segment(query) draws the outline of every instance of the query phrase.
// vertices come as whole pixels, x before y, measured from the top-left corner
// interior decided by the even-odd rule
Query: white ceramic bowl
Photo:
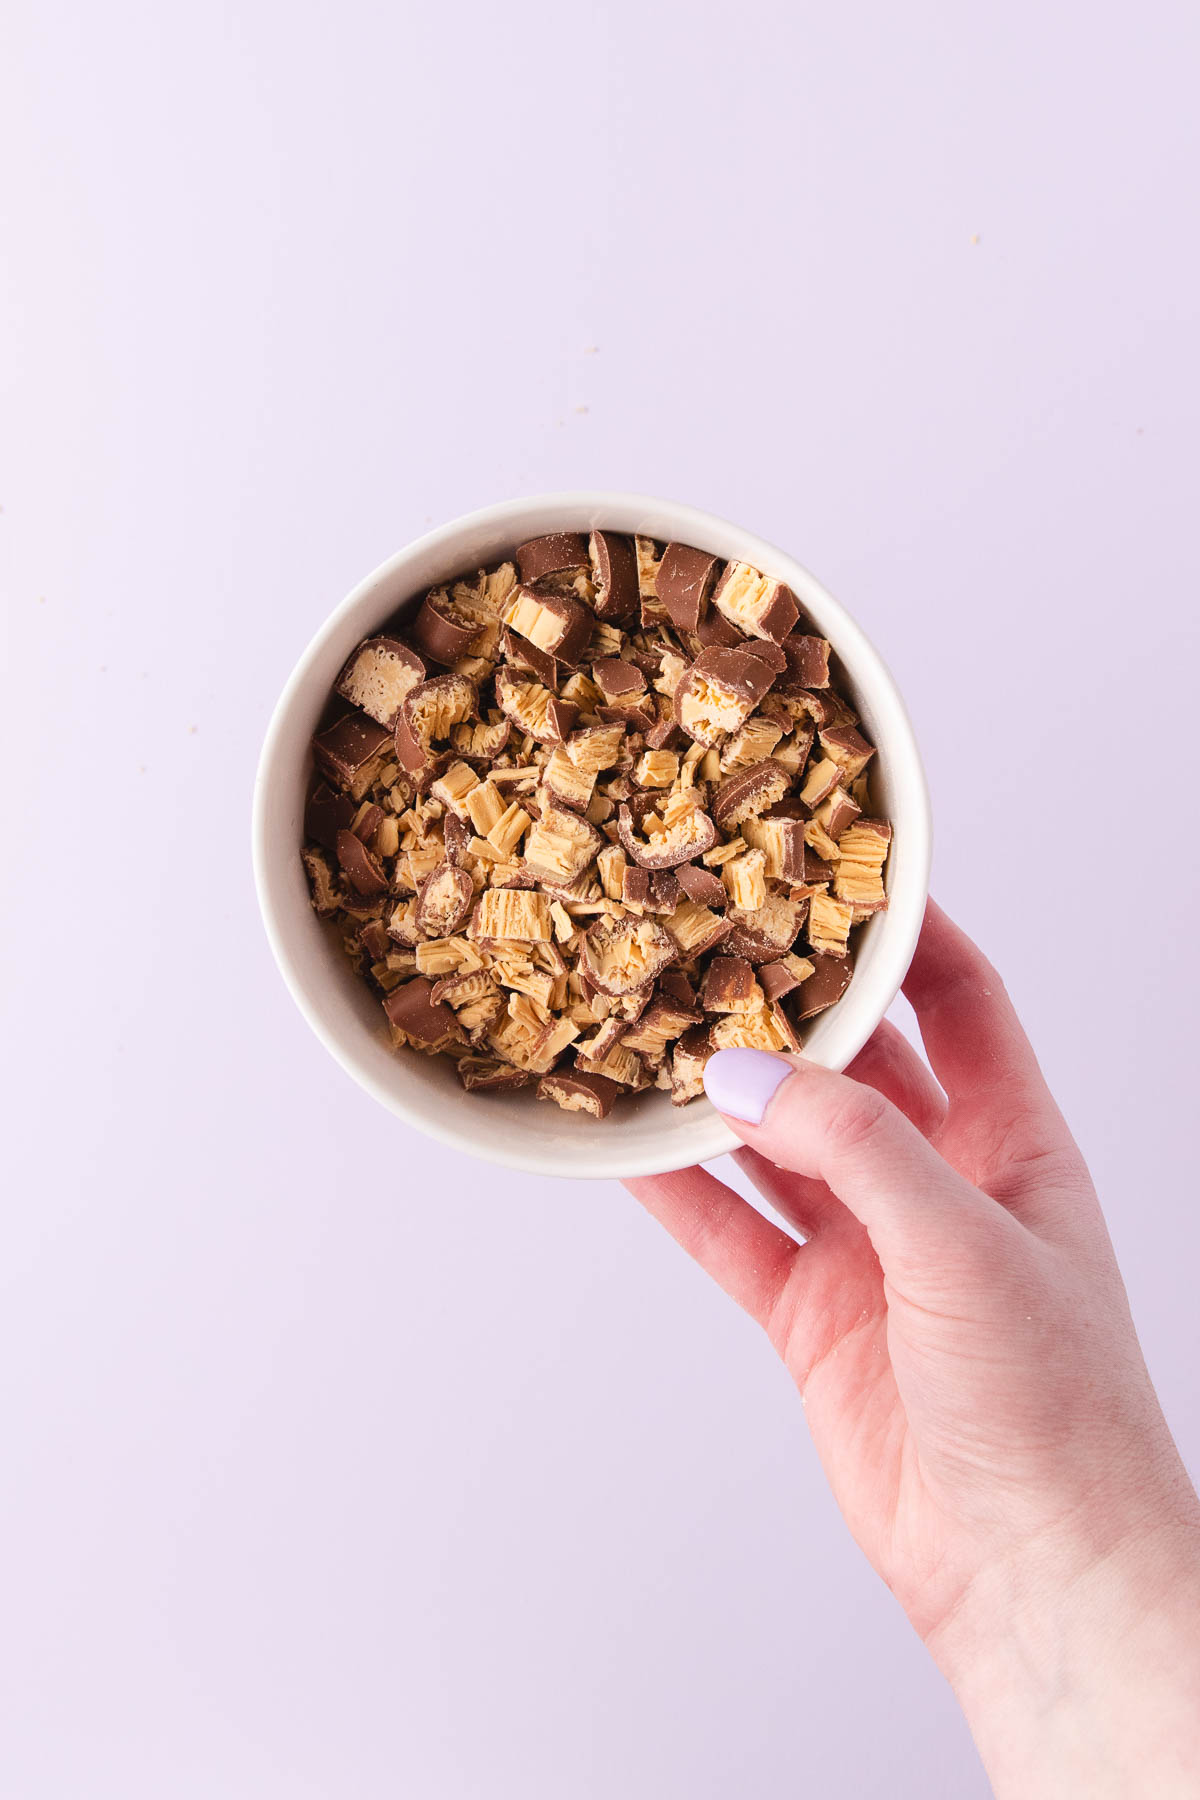
[[[843,1068],[861,1048],[889,1007],[909,966],[922,920],[931,858],[931,811],[922,763],[904,705],[884,663],[851,617],[799,562],[741,528],[691,507],[639,495],[585,491],[513,500],[459,518],[417,540],[370,573],[329,616],[297,663],[271,718],[256,777],[253,824],[254,869],[263,920],[278,966],[298,1006],[327,1049],[358,1083],[408,1124],[461,1151],[510,1167],[573,1178],[622,1178],[678,1168],[719,1156],[738,1142],[705,1099],[674,1109],[667,1094],[654,1090],[618,1107],[605,1123],[536,1100],[533,1089],[507,1095],[465,1094],[448,1060],[392,1051],[377,998],[356,978],[330,932],[313,914],[299,855],[302,816],[311,766],[309,743],[337,675],[352,648],[404,605],[447,576],[502,559],[520,542],[546,532],[597,526],[687,542],[727,558],[745,561],[787,582],[840,661],[839,684],[851,697],[878,752],[874,767],[876,803],[895,829],[886,875],[890,906],[860,930],[853,979],[842,1001],[811,1023],[804,1054],[831,1068]]]

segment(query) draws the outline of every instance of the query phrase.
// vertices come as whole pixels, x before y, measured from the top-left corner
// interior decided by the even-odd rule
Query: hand
[[[721,1051],[707,1065],[706,1091],[747,1146],[735,1154],[765,1198],[807,1240],[800,1244],[700,1167],[632,1182],[629,1189],[766,1330],[802,1392],[815,1444],[849,1528],[955,1686],[997,1789],[1030,1800],[1038,1794],[1200,1794],[1200,1509],[1162,1416],[1141,1355],[1095,1191],[997,975],[971,942],[931,903],[906,986],[937,1081],[898,1031],[884,1024],[844,1075],[754,1050]]]

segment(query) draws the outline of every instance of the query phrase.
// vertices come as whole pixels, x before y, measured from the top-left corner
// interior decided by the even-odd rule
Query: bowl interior
[[[264,921],[284,978],[314,1030],[350,1075],[398,1115],[442,1141],[491,1161],[547,1174],[598,1179],[649,1173],[711,1159],[737,1142],[705,1099],[678,1109],[657,1089],[625,1102],[603,1123],[536,1100],[534,1089],[495,1095],[465,1094],[449,1060],[392,1051],[378,1000],[352,972],[331,928],[315,918],[298,854],[311,761],[309,745],[342,664],[360,639],[416,605],[427,587],[464,570],[503,559],[520,541],[546,531],[595,526],[687,541],[727,558],[746,560],[788,583],[816,628],[834,645],[838,685],[852,700],[878,753],[873,766],[873,803],[895,828],[886,876],[890,907],[858,932],[855,972],[846,996],[807,1028],[805,1055],[840,1069],[857,1053],[893,999],[915,947],[927,889],[930,848],[928,797],[916,744],[902,703],[878,655],[843,609],[797,561],[733,525],[683,506],[626,495],[568,494],[499,505],[437,530],[392,558],[362,582],[325,623],[294,670],[271,722],[255,785],[254,861]]]

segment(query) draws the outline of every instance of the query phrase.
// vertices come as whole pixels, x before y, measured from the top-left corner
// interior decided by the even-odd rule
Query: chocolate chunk
[[[367,803],[360,808],[351,827],[354,833],[365,845],[370,845],[385,817],[382,808],[373,803]]]
[[[790,679],[801,688],[816,689],[828,686],[830,677],[829,667],[830,643],[822,637],[793,633],[784,640],[782,647],[786,656]]]
[[[684,1105],[704,1094],[703,1074],[705,1065],[714,1052],[708,1026],[698,1026],[689,1030],[676,1044],[671,1061],[671,1096],[673,1105]]]
[[[517,548],[516,556],[522,583],[533,583],[550,577],[572,575],[586,570],[588,563],[587,545],[581,533],[553,533],[525,542]]]
[[[677,866],[675,873],[679,886],[686,897],[702,907],[724,909],[728,896],[723,882],[715,872],[694,863],[688,863]]]
[[[389,732],[360,711],[348,715],[313,738],[312,745],[314,761],[332,785],[360,800],[378,772],[389,744]]]
[[[521,1088],[529,1084],[531,1077],[527,1071],[489,1058],[463,1057],[458,1064],[458,1073],[461,1084],[467,1091],[484,1092],[507,1091]]]
[[[306,806],[304,826],[306,836],[335,854],[337,833],[341,830],[349,829],[354,818],[356,809],[351,798],[320,781],[311,793]]]
[[[352,653],[335,684],[335,691],[382,725],[390,728],[406,695],[426,675],[425,665],[414,651],[397,638],[380,636],[365,640]]]
[[[461,867],[470,853],[472,833],[466,824],[452,813],[447,813],[443,821],[443,834],[447,860],[457,867]]]
[[[622,803],[618,811],[618,839],[628,855],[643,868],[654,870],[672,869],[703,854],[716,842],[716,826],[695,800],[695,790],[675,790],[666,800],[659,814],[645,813],[642,824],[652,817],[660,817],[663,828],[643,837],[638,835],[630,805]]]
[[[713,600],[715,608],[747,636],[772,639],[778,642],[787,636],[795,625],[799,610],[795,597],[786,585],[767,576],[747,564],[734,562],[729,565],[714,591]]]
[[[658,984],[660,992],[684,1008],[695,1010],[696,1004],[696,993],[686,975],[680,969],[667,969],[659,978]]]
[[[697,631],[720,564],[720,559],[708,553],[678,542],[671,542],[666,547],[657,574],[657,596],[664,606],[672,622],[678,629],[693,632]]]
[[[627,995],[652,982],[676,958],[676,945],[666,931],[652,920],[628,915],[620,918],[605,914],[590,927],[581,940],[581,960],[588,977],[601,993],[612,996]]]
[[[728,620],[711,608],[701,620],[696,632],[686,634],[688,639],[695,647],[694,654],[705,648],[744,648],[746,641],[744,637]]]
[[[464,615],[444,590],[434,589],[426,595],[412,628],[413,635],[419,647],[430,660],[443,665],[453,664],[468,654],[471,645],[480,634],[481,626],[478,619]]]
[[[851,782],[859,776],[875,753],[874,747],[870,745],[852,725],[844,724],[819,730],[819,740],[827,758],[835,763],[844,776],[847,782]]]
[[[425,976],[419,976],[394,989],[382,1002],[389,1023],[414,1042],[423,1045],[437,1045],[456,1034],[456,1023],[453,1011],[443,1003],[435,1003],[432,998],[432,984]]]
[[[757,973],[765,998],[770,1003],[776,1002],[799,986],[813,971],[813,965],[810,960],[791,954],[785,957],[759,966]]]
[[[559,677],[558,663],[555,657],[537,647],[505,624],[501,629],[499,643],[500,652],[513,668],[533,674],[542,684],[551,689],[557,688]]]
[[[620,1084],[605,1076],[587,1072],[577,1067],[572,1071],[556,1071],[540,1078],[536,1097],[553,1101],[565,1110],[583,1112],[599,1119],[606,1118],[616,1100],[624,1090]]]
[[[351,830],[340,830],[337,836],[336,851],[339,863],[348,882],[357,894],[368,897],[388,892],[388,881],[382,865],[366,846]]]
[[[775,675],[766,663],[745,649],[704,649],[682,677],[675,695],[676,714],[683,730],[696,741],[716,748],[725,735],[740,728],[770,687]]]
[[[540,743],[553,745],[565,741],[572,731],[579,709],[574,703],[562,700],[550,690],[535,680],[525,680],[508,669],[499,669],[495,682],[496,701],[501,712],[513,722],[520,731],[527,733]]]
[[[451,673],[427,680],[415,686],[403,703],[394,727],[394,741],[397,758],[407,770],[428,774],[435,743],[448,741],[455,726],[478,714],[478,697],[475,685],[464,676]]]
[[[301,852],[301,859],[309,882],[313,906],[319,917],[328,918],[333,916],[341,909],[342,898],[331,863],[323,850],[313,846],[305,846]]]
[[[421,941],[423,935],[416,918],[416,901],[404,901],[393,909],[387,921],[386,927],[390,940],[404,948],[412,948]]]
[[[607,622],[625,621],[638,608],[639,596],[638,570],[633,543],[626,535],[597,530],[592,532],[589,542],[592,581],[596,590],[592,605],[596,617]]]
[[[645,675],[633,663],[616,657],[601,659],[592,666],[592,677],[604,701],[611,704],[625,704],[635,698],[645,694],[647,685]]]
[[[755,965],[767,961],[776,960],[791,949],[801,929],[807,909],[807,902],[794,900],[781,895],[770,895],[763,905],[751,912],[731,908],[727,916],[732,929],[725,943],[725,954],[744,957]]]
[[[745,648],[765,662],[777,676],[784,674],[788,668],[788,659],[782,646],[767,638],[756,639],[745,642]]]
[[[594,617],[578,600],[564,593],[539,591],[523,586],[514,591],[505,605],[502,614],[503,623],[538,649],[562,662],[573,664],[581,657],[592,635]]]
[[[727,776],[718,786],[712,800],[712,815],[720,830],[730,836],[745,819],[761,814],[784,798],[790,785],[789,776],[779,763],[768,758]]]
[[[743,957],[722,955],[713,957],[705,969],[700,988],[700,1004],[706,1012],[725,1013],[747,1011],[762,1000],[752,964]]]
[[[473,883],[468,873],[446,861],[441,864],[426,877],[418,891],[416,915],[418,925],[431,936],[450,937],[470,914],[474,899]]]
[[[797,1001],[793,1003],[795,1015],[799,1020],[805,1020],[834,1004],[844,993],[849,985],[853,969],[852,959],[848,956],[817,954],[811,958],[814,968],[813,974],[802,983]]]
[[[390,953],[394,945],[382,920],[369,920],[360,927],[359,937],[365,952],[372,962],[379,962]]]

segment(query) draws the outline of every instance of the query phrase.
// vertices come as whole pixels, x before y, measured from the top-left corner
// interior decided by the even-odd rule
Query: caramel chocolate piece
[[[416,919],[416,903],[413,899],[403,901],[395,907],[387,921],[387,932],[392,941],[405,948],[414,948],[421,940],[423,935]]]
[[[889,851],[892,833],[890,824],[881,819],[859,819],[842,835],[839,846],[841,853],[836,869],[833,891],[836,898],[853,906],[857,917],[861,908],[882,909],[886,904],[886,896],[881,873]]]
[[[814,971],[814,962],[790,953],[779,960],[760,965],[757,974],[766,1000],[770,1003],[775,1003],[802,984]]]
[[[747,564],[734,562],[728,566],[713,594],[714,607],[728,620],[748,637],[767,638],[780,641],[790,633],[796,622],[799,610],[795,597],[786,585],[768,577]]]
[[[598,718],[607,723],[619,723],[632,733],[642,733],[653,729],[656,722],[656,716],[651,695],[645,695],[624,703],[599,703],[595,709]]]
[[[444,665],[451,665],[467,655],[482,629],[480,618],[467,613],[442,589],[433,589],[425,596],[412,627],[413,637],[421,650],[431,661]]]
[[[814,894],[811,899],[807,927],[808,941],[814,951],[835,955],[845,954],[853,918],[851,906],[822,891]]]
[[[391,951],[393,946],[387,930],[381,920],[368,920],[359,927],[359,938],[365,952],[372,962],[381,962]]]
[[[703,974],[700,991],[700,1004],[706,1012],[722,1014],[752,1010],[762,1003],[762,995],[751,963],[741,956],[713,956]]]
[[[338,861],[347,880],[357,894],[368,897],[387,892],[388,880],[381,864],[361,840],[350,830],[340,830],[337,836],[336,850]]]
[[[876,750],[850,724],[842,724],[819,730],[819,740],[826,756],[836,764],[848,782],[853,782],[863,771]]]
[[[667,545],[657,572],[656,585],[658,598],[662,603],[671,621],[678,629],[691,632],[697,631],[720,564],[720,558],[676,541]]]
[[[717,747],[725,736],[741,727],[770,687],[775,675],[767,664],[745,649],[704,649],[682,677],[675,695],[676,716],[681,727],[691,738],[709,747]]]
[[[585,571],[588,566],[588,551],[583,535],[571,531],[547,534],[519,545],[516,554],[521,581],[528,584],[544,580],[549,577],[569,577]]]
[[[751,912],[731,908],[726,916],[732,928],[726,943],[726,954],[742,956],[755,965],[778,959],[790,950],[795,942],[805,918],[808,903],[777,894],[768,896],[763,905]]]
[[[676,1044],[671,1060],[671,1092],[672,1104],[678,1107],[704,1095],[703,1073],[705,1065],[714,1052],[708,1026],[698,1026],[689,1030]]]
[[[385,816],[382,809],[377,804],[364,802],[355,815],[350,827],[351,831],[365,844],[370,846]]]
[[[782,800],[790,788],[790,781],[786,771],[777,763],[768,758],[727,776],[718,786],[712,800],[712,815],[720,829],[728,834],[752,816],[757,816]]]
[[[444,844],[447,860],[456,867],[462,867],[470,853],[472,833],[465,823],[452,813],[448,813],[443,822]]]
[[[823,758],[809,765],[799,796],[804,803],[814,809],[839,785],[842,771],[837,763],[829,758]]]
[[[313,906],[319,917],[328,918],[334,916],[341,908],[342,897],[339,891],[333,869],[328,857],[322,849],[307,845],[301,852],[301,859],[309,882]]]
[[[306,807],[304,823],[305,835],[329,851],[336,853],[336,841],[338,832],[351,826],[356,810],[351,797],[320,781],[310,794]]]
[[[676,721],[673,702],[669,697],[659,695],[654,700],[656,716],[654,723],[644,728],[646,745],[651,750],[677,748],[683,745],[684,739]]]
[[[720,914],[690,900],[684,900],[667,921],[667,928],[685,959],[693,959],[705,954],[729,936],[733,927],[729,920]]]
[[[716,1049],[739,1048],[753,1048],[775,1053],[799,1051],[800,1045],[795,1030],[782,1008],[765,1004],[752,1011],[724,1016],[711,1028],[711,1041]]]
[[[375,778],[389,746],[389,734],[384,728],[361,712],[349,714],[313,738],[312,749],[315,762],[328,781],[357,800],[361,799]]]
[[[589,554],[592,580],[596,591],[592,604],[596,617],[602,621],[619,622],[628,619],[638,607],[639,599],[638,569],[633,543],[623,534],[597,530],[592,532],[589,541]]]
[[[542,592],[523,586],[516,589],[506,604],[501,615],[504,624],[519,634],[537,649],[560,661],[573,664],[579,660],[592,634],[593,619],[587,608],[574,598],[560,592]]]
[[[827,688],[830,678],[829,666],[830,642],[823,637],[793,633],[784,640],[782,647],[787,659],[790,683],[805,689]]]
[[[614,1102],[622,1093],[622,1086],[608,1077],[588,1072],[576,1066],[573,1071],[556,1071],[540,1078],[536,1097],[553,1101],[565,1110],[583,1112],[598,1119],[606,1118]]]
[[[614,657],[601,659],[592,665],[592,678],[606,703],[610,705],[627,705],[644,695],[647,687],[646,679],[642,671],[631,662]]]
[[[454,727],[478,712],[478,697],[475,685],[461,674],[450,673],[418,683],[405,699],[397,716],[393,733],[396,755],[402,766],[414,773],[435,774],[431,767],[434,744],[448,740]]]
[[[474,909],[469,934],[473,940],[501,941],[549,942],[553,936],[549,899],[543,894],[535,891],[510,888],[487,889],[480,895]]]
[[[732,624],[719,613],[710,608],[702,618],[696,632],[683,634],[694,655],[706,648],[746,648],[746,639]]]
[[[803,982],[798,998],[793,1004],[795,1015],[801,1021],[808,1019],[832,1005],[843,995],[849,985],[853,970],[852,958],[846,955],[817,954],[811,959],[813,970],[812,976]]]
[[[696,992],[682,970],[672,968],[663,972],[659,977],[658,986],[661,993],[676,1002],[682,1007],[695,1010],[697,1002]]]
[[[512,730],[511,720],[493,715],[489,720],[463,721],[453,727],[451,733],[451,744],[457,753],[473,761],[493,762],[507,746]]]
[[[813,817],[832,842],[838,843],[860,815],[860,807],[843,787],[838,787],[814,810]]]
[[[383,1007],[390,1024],[415,1043],[429,1046],[438,1045],[456,1035],[456,1022],[453,1012],[444,1003],[434,1003],[432,984],[426,976],[418,976],[393,990],[384,1000]]]
[[[740,830],[748,845],[763,852],[765,860],[765,874],[768,879],[781,880],[792,886],[801,886],[811,879],[806,872],[810,855],[804,837],[804,825],[800,820],[783,817],[745,819]]]
[[[505,660],[515,668],[532,674],[547,688],[556,689],[559,681],[558,660],[552,655],[542,650],[507,625],[502,625],[498,645]]]
[[[495,681],[496,701],[502,713],[520,729],[540,743],[551,745],[565,741],[573,728],[578,710],[575,704],[561,699],[536,680],[523,680],[508,669],[499,669]]]
[[[468,873],[447,861],[440,864],[421,884],[418,890],[416,918],[420,928],[431,936],[450,937],[470,914],[474,898],[474,886]]]
[[[744,647],[752,654],[757,656],[771,668],[776,677],[785,674],[788,668],[788,658],[782,646],[770,638],[753,638],[744,643]]]
[[[642,837],[637,834],[630,806],[622,803],[618,811],[618,839],[627,854],[644,869],[671,869],[692,861],[714,845],[717,836],[715,824],[699,804],[694,790],[674,790],[664,802],[660,813],[646,813],[641,822],[645,828],[656,819],[660,828]]]
[[[724,909],[728,896],[723,882],[717,873],[692,863],[677,866],[675,873],[680,888],[687,899],[702,907]]]
[[[653,999],[633,1026],[625,1028],[621,1041],[624,1047],[641,1055],[654,1067],[664,1060],[669,1043],[702,1021],[702,1016],[694,1006],[683,1006],[661,993]]]
[[[335,691],[380,724],[390,728],[404,699],[413,686],[425,677],[425,665],[412,649],[397,638],[381,636],[365,640],[351,653],[335,684]]]
[[[593,984],[603,995],[618,996],[629,994],[649,983],[676,958],[676,945],[666,931],[652,920],[628,915],[620,918],[604,914],[585,932],[580,945],[582,966]]]
[[[721,865],[721,877],[729,895],[733,910],[748,913],[755,913],[765,904],[767,897],[765,858],[762,849],[752,848],[726,859]]]
[[[527,1085],[531,1078],[529,1073],[510,1064],[486,1057],[464,1057],[459,1060],[457,1067],[459,1079],[466,1090],[475,1092],[504,1091],[521,1088]]]
[[[545,881],[569,886],[587,872],[604,842],[604,835],[585,818],[569,808],[557,804],[546,794],[540,817],[526,839],[524,852],[527,865]]]

